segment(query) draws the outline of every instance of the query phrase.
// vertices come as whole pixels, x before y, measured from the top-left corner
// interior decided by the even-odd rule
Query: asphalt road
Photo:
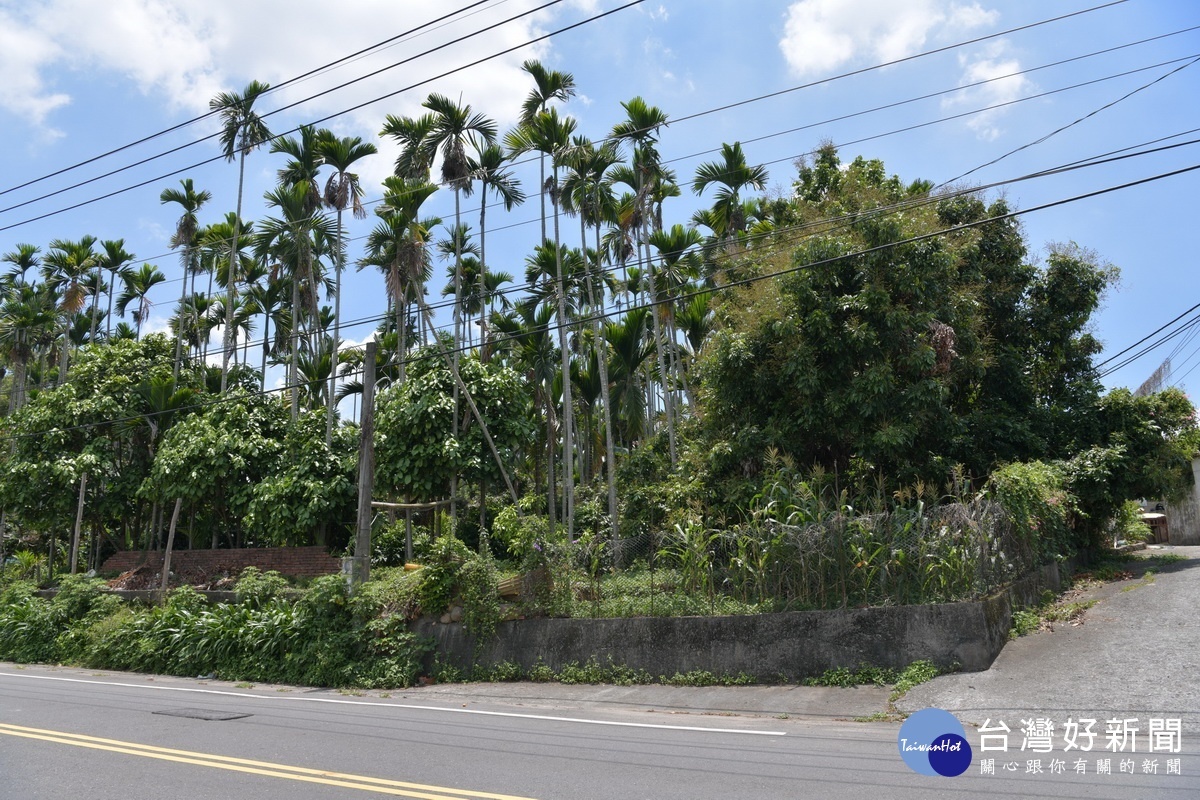
[[[657,687],[576,687],[536,684],[452,685],[358,696],[320,690],[0,664],[0,800],[219,798],[286,800],[397,796],[427,798],[688,798],[931,798],[954,797],[1193,798],[1200,796],[1200,708],[1195,680],[1200,632],[1194,607],[1200,594],[1200,560],[1191,560],[1152,576],[1109,586],[1078,627],[1068,625],[1012,643],[989,672],[946,676],[911,691],[899,706],[911,712],[932,706],[951,710],[963,723],[974,757],[965,774],[952,778],[919,776],[903,763],[897,745],[900,723],[852,721],[886,708],[886,690],[871,688],[742,687],[729,689]],[[1061,740],[1063,722],[1086,715],[1099,720],[1093,751],[1066,751]],[[1021,719],[1047,718],[1057,726],[1053,752],[1022,751]],[[1178,752],[1147,752],[1147,727],[1151,717],[1181,720]],[[1107,750],[1104,732],[1108,719],[1133,719],[1141,729],[1135,750]],[[983,751],[977,723],[1004,719],[1012,730],[1007,752]],[[984,758],[991,759],[996,774],[985,773]]]
[[[1133,569],[1130,577],[1081,594],[1077,601],[1095,600],[1078,624],[1054,623],[1053,628],[1009,643],[988,671],[943,676],[910,692],[898,705],[905,712],[933,705],[950,711],[963,721],[981,724],[990,718],[1039,715],[1065,720],[1068,716],[1098,718],[1140,718],[1144,727],[1149,718],[1180,718],[1184,734],[1196,742],[1200,736],[1200,547],[1165,547],[1142,551],[1141,555],[1174,554],[1186,560],[1156,566],[1149,575]]]

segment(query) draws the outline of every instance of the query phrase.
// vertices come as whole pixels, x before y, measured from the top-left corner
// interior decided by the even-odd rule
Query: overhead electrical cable
[[[285,87],[329,70],[337,66],[401,40],[465,12],[495,0],[477,0],[466,6],[343,57],[271,86],[264,94],[275,92]],[[4,195],[66,173],[145,143],[194,124],[215,115],[218,111],[210,111],[79,162],[6,189],[0,190],[0,196]],[[212,137],[207,137],[186,146],[207,140]],[[164,155],[176,151],[170,150],[160,155]]]
[[[1104,378],[1134,363],[1163,345],[1185,334],[1196,326],[1200,324],[1200,315],[1187,322],[1179,328],[1148,344],[1139,351],[1128,356],[1119,362],[1101,371],[1099,377]]]
[[[738,139],[743,144],[749,144],[813,128],[911,104],[930,99],[976,88],[989,84],[1080,61],[1188,32],[1200,29],[1199,25],[1107,48],[1045,64],[937,91],[812,123],[752,138]],[[671,159],[671,161],[684,160],[714,153],[721,152],[719,147]],[[1153,68],[1175,62],[1167,61],[1147,68]],[[1119,77],[1132,73],[1120,73]]]
[[[401,65],[442,50],[518,19],[562,2],[564,0],[550,0],[543,5],[445,43],[364,76],[353,80],[261,115],[265,118]],[[0,209],[1,214],[24,207],[94,183],[221,136],[219,131],[93,177],[25,201]],[[500,52],[350,108],[308,123],[314,125],[337,117],[479,64],[585,23],[595,20],[614,12],[607,12],[548,35]],[[149,181],[107,194],[98,199],[104,199],[189,170],[226,159],[224,155],[218,155]],[[281,138],[299,130],[299,126],[271,136],[272,140]],[[70,210],[95,201],[88,201],[63,209]],[[618,10],[646,1],[634,0]]]
[[[673,122],[680,122],[735,108],[801,90],[829,83],[878,70],[974,44],[1078,16],[1122,4],[1129,0],[1115,0],[1115,1],[1013,28],[915,54],[791,87],[678,118]]]
[[[1198,303],[1137,341],[1127,347],[1095,365],[1097,368],[1103,367],[1142,344],[1159,333],[1167,329],[1186,316],[1200,309],[1200,303]]]
[[[1063,20],[1122,4],[1129,0],[1114,0],[1104,4],[1020,26],[845,73],[683,116],[671,121],[675,124],[733,108],[890,66]],[[420,82],[312,121],[308,124],[319,124],[434,81],[552,37],[639,4],[645,0],[635,0],[626,4],[496,53]],[[51,212],[0,228],[3,231],[73,210],[165,179],[198,167],[221,160],[224,156],[217,156],[139,183]],[[160,156],[155,156],[90,180],[18,205],[0,209],[1,213],[59,194],[144,163]],[[276,136],[285,136],[299,129],[295,128]]]
[[[1186,146],[1200,144],[1200,138],[1137,152],[1127,152],[1143,145],[1135,145],[1062,165],[983,185],[960,188],[956,190],[901,201],[813,222],[778,228],[756,235],[747,236],[743,243],[752,245],[759,240],[782,241],[785,245],[800,241],[800,237],[786,235],[816,230],[824,232],[837,229],[845,223],[908,210],[1027,181],[1154,154]],[[342,321],[343,328],[352,328],[380,322],[390,317],[390,312]],[[612,265],[600,274],[612,274],[628,268],[643,268],[647,266],[641,257],[630,263]],[[522,282],[496,293],[499,298],[532,290],[534,285]],[[490,229],[494,231],[535,224],[539,221],[535,218]],[[431,311],[452,307],[453,300],[429,303]],[[161,285],[173,284],[187,278],[168,278]],[[175,257],[178,253],[169,253],[156,257],[162,259]],[[250,340],[250,346],[262,345],[262,340]],[[800,158],[815,151],[791,157]],[[223,240],[218,240],[215,244],[219,248]],[[304,221],[293,221],[294,226]]]
[[[993,165],[1017,153],[1042,143],[1059,134],[1085,121],[1135,95],[1184,70],[1200,61],[1200,57],[1195,57],[1187,63],[1177,67],[1153,80],[1092,111],[1085,115],[1042,136],[1035,140],[1013,149],[994,159],[971,169],[941,184],[953,183],[989,166]]]

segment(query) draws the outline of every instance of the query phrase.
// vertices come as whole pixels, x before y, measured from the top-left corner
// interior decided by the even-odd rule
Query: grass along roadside
[[[1153,582],[1155,576],[1165,567],[1187,560],[1182,556],[1172,553],[1155,553],[1147,556],[1128,554],[1111,554],[1100,558],[1091,568],[1073,575],[1067,588],[1057,596],[1049,589],[1043,593],[1041,602],[1036,606],[1015,610],[1009,635],[1010,641],[1040,631],[1054,632],[1056,623],[1078,627],[1085,623],[1085,612],[1103,599],[1097,595],[1101,588],[1115,584],[1126,584],[1119,589],[1125,592]]]

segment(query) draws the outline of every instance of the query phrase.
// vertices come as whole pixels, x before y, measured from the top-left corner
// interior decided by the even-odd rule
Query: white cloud
[[[152,311],[150,315],[142,327],[142,335],[144,336],[155,333],[161,333],[169,336],[173,335],[170,328],[169,321],[169,317],[157,314]],[[134,325],[132,319],[125,319],[129,324]],[[119,320],[119,318],[115,318],[114,323]],[[127,317],[131,312],[127,311]]]
[[[279,4],[209,0],[203,4],[182,0],[46,0],[20,15],[0,10],[0,108],[28,118],[36,126],[53,125],[53,112],[71,101],[68,93],[53,87],[67,85],[73,71],[118,76],[130,81],[144,94],[170,107],[192,113],[207,111],[209,100],[220,90],[239,90],[254,78],[274,85],[446,14],[445,7],[436,0],[414,0],[400,5],[391,0],[358,0],[331,13],[329,4],[315,0],[293,0],[282,10]],[[374,134],[384,113],[413,114],[431,89],[459,97],[508,124],[529,87],[519,67],[526,58],[541,58],[550,51],[545,43],[516,51],[362,109],[345,119],[361,135],[364,126]],[[521,44],[543,32],[544,13],[510,23],[307,103],[293,114],[314,120],[450,71],[466,63]],[[516,0],[459,16],[281,90],[263,101],[264,111],[290,103],[421,53],[534,7],[534,0]]]
[[[958,85],[963,86],[986,81],[980,85],[951,95],[942,101],[942,109],[955,110],[982,108],[1010,102],[1028,94],[1033,84],[1024,76],[1014,74],[1022,69],[1019,60],[1010,53],[1007,43],[1002,40],[990,44],[979,53],[959,55],[959,63],[963,73]],[[1006,111],[1003,107],[968,117],[967,126],[985,141],[993,141],[1003,133],[998,123]]]
[[[785,35],[780,41],[780,47],[794,74],[801,76],[824,73],[847,64],[871,61],[887,62],[912,55],[924,49],[928,40],[994,23],[998,17],[997,12],[985,10],[976,3],[965,4],[945,0],[800,0],[791,4],[786,14]]]
[[[28,23],[0,9],[0,75],[4,76],[0,84],[0,108],[27,119],[35,126],[42,127],[47,116],[56,109],[68,104],[71,100],[67,94],[54,91],[47,86],[41,72],[45,65],[62,56],[62,51],[53,38],[29,29]],[[43,128],[43,134],[50,136],[62,135],[53,128]]]

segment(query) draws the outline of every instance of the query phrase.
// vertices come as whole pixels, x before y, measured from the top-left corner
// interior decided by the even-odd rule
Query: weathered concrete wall
[[[313,577],[340,573],[341,560],[328,554],[324,546],[306,547],[254,548],[233,549],[175,550],[172,554],[172,571],[187,569],[201,569],[211,572],[226,570],[236,574],[244,567],[253,566],[263,571],[274,570],[284,575]],[[143,565],[148,565],[160,571],[164,554],[160,551],[123,551],[115,554],[105,561],[100,571],[106,573],[121,573]]]
[[[417,632],[434,638],[439,659],[465,670],[474,662],[483,665],[511,662],[527,669],[541,663],[555,669],[595,659],[603,666],[611,663],[660,675],[703,669],[715,674],[749,674],[759,679],[796,681],[838,667],[853,668],[863,664],[900,669],[918,660],[929,660],[945,668],[956,664],[967,672],[987,669],[1008,640],[1013,608],[1037,600],[1044,588],[1059,588],[1058,565],[1050,565],[1014,585],[1010,590],[978,602],[717,617],[594,619],[532,619],[501,623],[494,639],[478,643],[458,624],[442,624],[426,620],[414,625]]]
[[[1200,458],[1193,460],[1192,467],[1195,483],[1187,498],[1179,502],[1168,503],[1166,507],[1169,541],[1171,545],[1200,545]]]

